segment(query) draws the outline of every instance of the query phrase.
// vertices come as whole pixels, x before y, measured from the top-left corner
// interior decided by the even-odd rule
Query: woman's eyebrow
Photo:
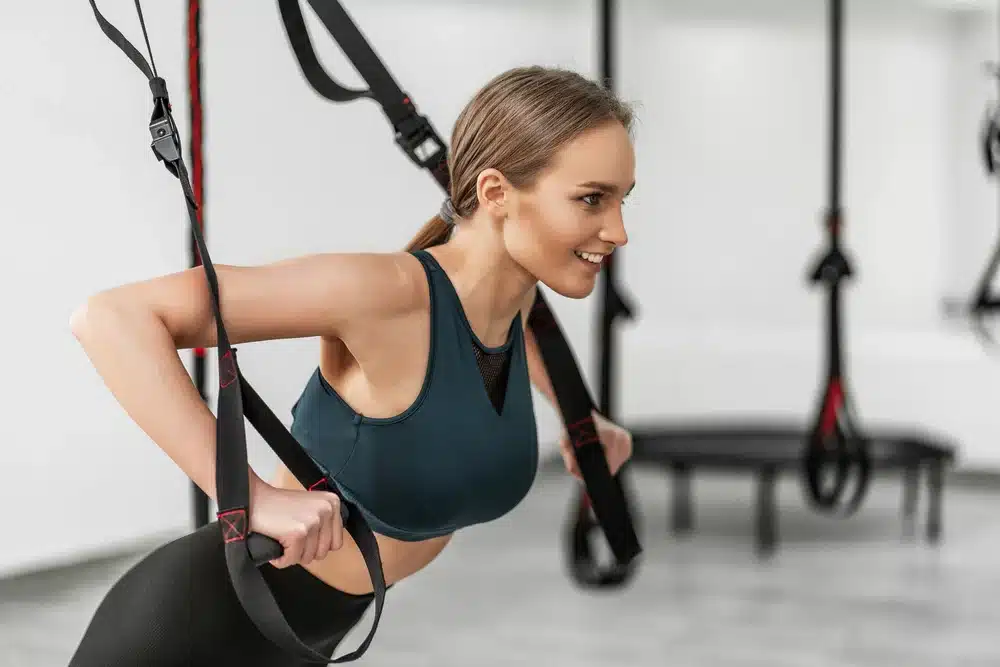
[[[579,184],[579,187],[596,189],[609,194],[616,194],[620,189],[614,184],[597,181],[589,181]],[[625,193],[626,197],[634,188],[636,184],[633,180],[633,182]]]

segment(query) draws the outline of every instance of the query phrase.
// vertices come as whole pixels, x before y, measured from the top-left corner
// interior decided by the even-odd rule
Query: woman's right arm
[[[215,417],[198,393],[177,353],[179,349],[216,346],[216,330],[204,269],[196,268],[95,293],[71,315],[71,329],[105,384],[136,424],[210,497],[215,499]],[[216,266],[221,296],[221,311],[231,344],[272,339],[329,336],[351,340],[354,322],[370,322],[413,304],[412,287],[392,254],[317,254],[255,267]],[[267,485],[249,468],[252,494]]]

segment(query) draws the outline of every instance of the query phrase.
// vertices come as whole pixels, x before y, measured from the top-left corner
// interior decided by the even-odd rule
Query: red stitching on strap
[[[227,351],[220,361],[219,376],[220,374],[220,387],[224,389],[233,384],[237,378],[237,369],[232,355],[232,351]]]
[[[245,509],[238,509],[216,514],[223,531],[224,542],[227,543],[244,540],[247,534],[247,517]]]
[[[589,444],[599,441],[595,423],[592,417],[588,417],[575,423],[568,425],[568,431],[571,443],[577,449]]]

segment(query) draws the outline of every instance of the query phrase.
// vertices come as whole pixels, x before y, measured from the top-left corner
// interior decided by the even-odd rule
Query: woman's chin
[[[596,286],[597,278],[595,273],[593,276],[567,276],[565,275],[555,276],[550,280],[541,279],[540,281],[547,287],[561,296],[573,299],[581,299],[585,298],[591,294]]]

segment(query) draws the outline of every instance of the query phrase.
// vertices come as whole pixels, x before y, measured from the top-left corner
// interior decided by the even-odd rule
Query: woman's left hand
[[[593,416],[598,436],[602,445],[611,474],[615,475],[621,467],[632,455],[632,437],[629,431],[605,418],[595,410]],[[576,461],[568,435],[564,432],[560,440],[560,451],[566,468],[573,476],[582,481],[582,477]]]

